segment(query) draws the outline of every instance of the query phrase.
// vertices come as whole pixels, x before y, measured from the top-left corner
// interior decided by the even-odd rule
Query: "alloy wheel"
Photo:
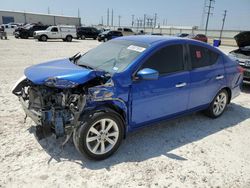
[[[214,115],[219,116],[224,110],[226,106],[227,102],[227,97],[226,93],[222,92],[216,97],[216,98],[213,104],[213,111]]]
[[[94,154],[99,155],[104,154],[108,152],[114,147],[118,140],[119,134],[119,130],[118,126],[114,120],[106,118],[98,121],[93,124],[88,131],[86,138],[86,143],[89,151],[90,151]]]

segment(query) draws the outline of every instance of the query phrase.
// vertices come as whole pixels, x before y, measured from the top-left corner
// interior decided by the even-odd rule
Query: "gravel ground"
[[[23,40],[10,37],[8,41],[0,40],[0,112],[0,187],[129,187],[219,187],[223,188],[232,187],[241,187],[246,188],[250,187],[250,101],[250,86],[245,86],[242,94],[231,103],[223,116],[215,120],[210,119],[199,113],[190,115],[129,134],[116,154],[106,160],[97,162],[84,159],[75,149],[71,140],[64,148],[60,147],[61,139],[57,140],[51,137],[41,141],[37,141],[34,135],[34,123],[29,119],[23,123],[24,113],[19,104],[17,97],[11,94],[11,88],[17,79],[22,76],[24,68],[33,64],[53,59],[70,56],[80,51],[84,52],[98,45],[98,41],[88,40],[69,43],[58,41],[43,43],[32,40]],[[224,47],[223,51],[228,52],[234,48]]]

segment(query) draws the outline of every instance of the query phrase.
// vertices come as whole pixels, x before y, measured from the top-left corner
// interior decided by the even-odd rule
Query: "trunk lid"
[[[246,31],[242,32],[238,34],[235,36],[234,35],[234,39],[236,40],[237,45],[241,48],[241,47],[250,46],[250,31]]]

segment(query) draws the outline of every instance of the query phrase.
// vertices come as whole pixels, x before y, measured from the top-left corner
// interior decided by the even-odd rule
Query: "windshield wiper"
[[[76,64],[79,66],[84,67],[88,69],[95,70],[94,68],[88,65],[84,64]]]
[[[69,60],[74,62],[75,65],[76,63],[76,62],[82,55],[81,56],[80,52],[77,53],[73,56],[69,58]]]

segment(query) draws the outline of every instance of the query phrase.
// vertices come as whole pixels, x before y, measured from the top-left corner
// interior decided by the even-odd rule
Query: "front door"
[[[132,98],[131,113],[132,111],[131,120],[131,125],[135,127],[141,126],[146,123],[152,122],[156,120],[159,120],[168,116],[175,115],[186,110],[187,110],[188,101],[189,95],[189,71],[186,70],[183,53],[183,45],[170,45],[172,46],[167,46],[159,50],[155,53],[150,56],[142,66],[140,70],[144,68],[150,68],[158,71],[160,75],[158,80],[138,80],[133,82],[132,87]]]
[[[61,37],[58,35],[60,35],[59,31],[57,27],[53,27],[52,26],[51,31],[49,38],[56,39]]]

